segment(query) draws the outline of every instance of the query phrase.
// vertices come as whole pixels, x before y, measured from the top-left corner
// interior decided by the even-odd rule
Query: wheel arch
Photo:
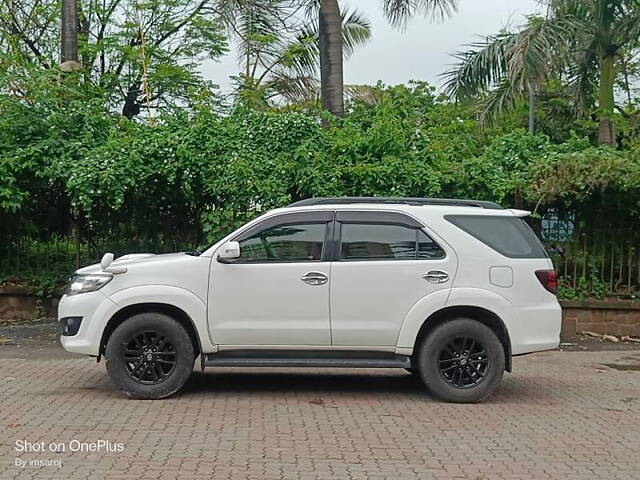
[[[170,304],[158,302],[145,302],[130,305],[123,307],[110,317],[103,331],[99,346],[98,359],[104,354],[108,340],[117,327],[135,315],[143,313],[157,313],[166,315],[172,318],[182,325],[188,333],[193,345],[196,357],[202,352],[202,348],[195,324],[191,318],[185,311],[178,307]]]
[[[420,344],[436,327],[453,319],[462,317],[476,320],[490,328],[497,336],[503,347],[505,355],[505,371],[512,372],[512,364],[511,343],[508,331],[503,320],[494,312],[482,307],[467,305],[456,305],[445,307],[432,314],[424,321],[417,334],[413,348],[414,353],[417,352]]]

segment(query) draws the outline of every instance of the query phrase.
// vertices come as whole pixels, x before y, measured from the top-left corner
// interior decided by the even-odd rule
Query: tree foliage
[[[129,228],[137,234],[173,236],[195,246],[262,211],[305,197],[327,195],[373,195],[471,197],[498,201],[503,204],[540,210],[557,204],[579,210],[587,200],[606,191],[639,199],[640,171],[637,147],[624,152],[592,146],[588,139],[574,136],[559,144],[542,134],[532,136],[521,130],[497,126],[481,129],[471,109],[442,101],[427,85],[420,83],[409,86],[375,87],[366,100],[352,100],[346,118],[334,121],[326,130],[320,127],[319,115],[254,111],[241,106],[229,115],[221,115],[205,105],[192,112],[179,111],[161,116],[154,126],[129,121],[99,106],[78,102],[63,106],[44,102],[33,105],[6,98],[0,106],[0,205],[3,217],[40,230],[42,222],[59,220],[59,233],[78,220],[86,233],[108,235],[117,228]]]
[[[640,4],[635,0],[599,0],[588,2],[577,0],[547,0],[545,17],[530,16],[526,25],[514,32],[504,32],[487,37],[484,41],[470,45],[470,49],[457,54],[458,64],[445,74],[447,92],[450,96],[461,99],[484,95],[484,113],[492,116],[514,106],[526,96],[538,90],[551,80],[560,79],[566,87],[566,95],[572,99],[577,113],[596,113],[599,119],[599,141],[603,144],[616,145],[616,140],[613,126],[615,82],[616,76],[625,71],[624,58],[638,51],[640,34]]]
[[[315,102],[319,96],[319,35],[317,3],[298,0],[271,0],[267,2],[251,0],[220,0],[221,9],[224,13],[223,18],[236,47],[238,62],[242,70],[235,80],[238,99],[246,105],[263,110],[282,103]],[[371,39],[371,27],[368,19],[362,12],[345,7],[342,11],[342,39],[344,46],[343,56],[346,61],[355,50],[366,44]]]
[[[82,67],[77,80],[85,84],[85,89],[93,88],[94,96],[102,96],[110,108],[120,111],[129,118],[136,116],[142,108],[155,108],[178,104],[188,104],[198,91],[211,89],[211,84],[202,78],[198,68],[200,61],[206,58],[216,59],[226,51],[226,38],[220,17],[212,0],[153,0],[142,2],[135,0],[107,0],[98,2],[80,0],[78,4],[79,20],[79,54]],[[59,4],[40,0],[1,0],[0,5],[0,92],[31,102],[60,78],[56,67],[59,60]]]

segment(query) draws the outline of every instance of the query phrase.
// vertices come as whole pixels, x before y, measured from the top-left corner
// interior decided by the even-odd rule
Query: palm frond
[[[305,76],[292,76],[283,71],[275,71],[268,83],[270,89],[276,94],[291,102],[299,102],[316,99],[319,95],[319,82],[315,77]]]
[[[635,9],[628,12],[628,14],[623,17],[621,22],[616,26],[614,30],[616,34],[618,43],[621,46],[630,43],[638,42],[640,38],[640,6]]]
[[[550,76],[559,74],[563,66],[566,65],[573,46],[580,44],[589,37],[581,38],[578,32],[584,31],[583,25],[572,17],[551,18],[529,17],[527,25],[516,33],[504,33],[487,38],[485,42],[472,44],[470,50],[454,55],[459,61],[454,67],[443,75],[445,79],[445,94],[458,99],[471,97],[489,91],[496,87],[496,92],[490,94],[490,109],[501,108],[509,104],[518,95],[526,95],[530,89],[547,80]]]
[[[508,77],[504,77],[495,88],[488,92],[480,102],[481,110],[480,117],[481,121],[495,121],[500,114],[504,111],[515,106],[518,101],[522,99],[522,93],[515,85],[511,83]]]
[[[356,9],[351,10],[347,8],[341,11],[342,19],[343,54],[346,60],[351,56],[356,49],[366,44],[370,41],[372,33],[371,28],[371,24],[368,18],[360,11]]]
[[[283,56],[286,66],[294,70],[300,75],[317,75],[318,71],[319,47],[319,38],[317,18],[310,20],[300,27],[293,41],[286,45],[287,53]],[[357,48],[366,44],[371,39],[371,26],[367,17],[358,10],[345,9],[341,12],[342,20],[343,50],[343,56],[345,60],[349,58]]]
[[[282,67],[299,75],[315,76],[318,72],[318,60],[319,56],[318,45],[318,36],[317,29],[312,28],[312,25],[306,24],[299,30],[294,38],[283,46],[281,57],[279,61]]]
[[[545,19],[538,17],[529,17],[529,22],[526,28],[521,30],[506,53],[506,60],[507,74],[510,78],[511,83],[520,90],[524,90],[527,86],[529,80],[543,81],[551,74],[557,72],[566,61],[566,57],[572,51],[568,47],[577,37],[583,26],[574,17],[556,17],[549,19]]]
[[[594,36],[591,40],[591,44],[585,48],[577,49],[573,50],[566,67],[567,87],[568,96],[573,99],[577,113],[584,114],[590,106],[595,88],[594,78],[596,78],[599,66],[598,51],[596,46],[597,42]]]
[[[304,11],[307,18],[311,20],[318,18],[320,8],[321,4],[321,0],[305,0],[305,7]]]
[[[382,0],[382,5],[384,14],[392,25],[397,28],[404,29],[411,17],[421,15],[436,20],[442,20],[457,11],[458,0]]]
[[[378,102],[380,97],[380,90],[374,86],[369,85],[349,84],[344,86],[345,95],[347,99],[352,100],[359,101],[369,105],[372,105]]]
[[[471,97],[483,91],[500,82],[506,73],[507,57],[506,53],[515,41],[517,34],[505,33],[487,37],[484,42],[477,42],[469,45],[470,49],[465,51],[457,52],[454,56],[458,61],[451,69],[441,75],[445,79],[444,91],[447,96],[459,99]]]
[[[551,17],[570,17],[583,19],[592,18],[596,15],[596,7],[599,2],[593,1],[586,2],[583,0],[552,0],[548,2],[549,12]]]
[[[239,63],[245,62],[248,57],[252,57],[252,63],[260,62],[269,64],[269,59],[275,56],[280,49],[282,40],[291,26],[288,20],[297,9],[293,0],[217,0],[214,4],[215,10],[227,28],[231,37],[235,39],[237,46],[237,55]],[[260,60],[257,56],[265,57]]]

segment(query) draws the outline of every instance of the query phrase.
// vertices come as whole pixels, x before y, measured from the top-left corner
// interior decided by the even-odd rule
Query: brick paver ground
[[[182,394],[164,401],[136,401],[123,398],[110,383],[103,365],[79,356],[50,359],[0,358],[0,479],[42,478],[151,479],[197,478],[206,479],[417,479],[439,478],[500,479],[640,479],[640,350],[596,352],[547,352],[514,359],[514,374],[507,374],[497,394],[490,402],[478,405],[442,404],[425,394],[418,380],[403,371],[390,370],[210,369],[205,374],[195,373]],[[64,452],[19,453],[15,450],[17,440],[64,444]],[[124,452],[71,452],[81,442],[95,442],[99,440],[123,443]],[[15,467],[15,460],[59,460],[62,466]]]

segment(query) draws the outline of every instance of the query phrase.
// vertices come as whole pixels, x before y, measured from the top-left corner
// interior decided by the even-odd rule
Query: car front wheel
[[[447,402],[464,403],[475,403],[488,398],[495,390],[501,381],[505,366],[505,356],[503,346],[494,332],[487,326],[473,319],[459,318],[439,325],[423,341],[417,353],[418,366],[422,380],[435,396]]]
[[[188,334],[182,325],[170,317],[159,313],[142,313],[129,318],[115,329],[108,342],[105,352],[107,372],[112,380],[128,396],[138,399],[158,399],[167,397],[178,391],[188,379],[193,369],[195,357],[193,345]]]

